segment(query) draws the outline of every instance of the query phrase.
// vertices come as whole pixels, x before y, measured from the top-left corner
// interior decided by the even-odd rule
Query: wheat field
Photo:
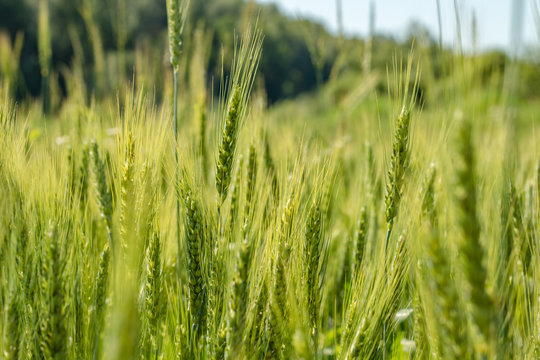
[[[208,54],[204,31],[193,32],[194,50],[187,56],[182,47],[188,2],[167,0],[169,50],[163,84],[156,84],[142,54],[133,81],[121,84],[113,94],[93,94],[85,87],[75,64],[66,77],[67,96],[60,102],[53,88],[42,98],[19,102],[13,98],[8,75],[0,79],[0,357],[7,359],[540,359],[540,156],[538,108],[515,100],[503,74],[496,73],[486,82],[482,77],[481,59],[456,54],[446,59],[451,82],[435,82],[429,58],[420,43],[408,53],[389,60],[388,72],[363,74],[355,90],[340,100],[338,81],[309,96],[268,106],[257,76],[264,38],[255,18],[236,38],[231,66],[215,83],[220,95],[209,89],[204,67]],[[40,56],[43,75],[53,82],[45,5],[40,18]],[[388,96],[375,95],[376,78],[387,84]],[[419,98],[420,83],[435,90]],[[156,97],[156,86],[162,86],[163,99]]]

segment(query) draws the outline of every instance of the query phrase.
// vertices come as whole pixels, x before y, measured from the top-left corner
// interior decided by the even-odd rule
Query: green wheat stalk
[[[409,138],[410,116],[409,111],[403,108],[398,118],[390,162],[390,168],[388,172],[388,179],[385,198],[387,230],[387,235],[385,247],[388,247],[388,240],[394,224],[395,219],[397,215],[402,194],[402,189],[404,181],[405,171],[407,167],[409,155]]]
[[[321,256],[322,228],[322,215],[318,204],[313,204],[309,212],[308,218],[305,231],[305,252],[306,274],[307,305],[310,323],[310,333],[312,340],[314,353],[317,358],[318,356],[319,312],[320,301],[319,286],[319,264]]]
[[[179,159],[178,158],[178,80],[179,66],[181,51],[181,39],[189,7],[189,0],[166,0],[167,10],[168,32],[169,41],[170,61],[173,68],[173,85],[174,89],[173,108],[174,134],[175,177],[176,187],[179,181],[178,174]],[[176,202],[176,225],[177,243],[179,250],[181,246],[180,239],[180,201],[177,197]]]
[[[472,319],[479,333],[479,338],[476,344],[477,352],[486,356],[489,352],[489,346],[493,332],[493,303],[485,288],[487,278],[487,274],[484,262],[484,251],[480,239],[480,225],[478,219],[476,188],[475,161],[470,122],[462,120],[458,132],[457,144],[458,158],[456,169],[456,198],[459,211],[459,223],[461,231],[460,251],[462,255],[464,273],[468,282],[468,299],[472,306]]]

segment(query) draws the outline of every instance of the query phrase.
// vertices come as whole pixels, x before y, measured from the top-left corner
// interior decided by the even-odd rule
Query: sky
[[[473,14],[476,14],[477,32],[477,44],[480,49],[490,49],[497,48],[511,51],[523,51],[524,46],[540,46],[540,40],[533,13],[534,1],[540,9],[540,0],[457,0],[461,22],[462,43],[465,50],[472,48],[472,24]],[[408,26],[412,21],[416,21],[426,26],[437,40],[438,39],[437,0],[346,0],[342,0],[343,25],[345,33],[364,36],[368,33],[369,25],[369,10],[371,1],[375,4],[375,33],[389,34],[398,37],[406,35]],[[313,18],[325,24],[330,31],[337,31],[336,0],[256,0],[262,3],[275,3],[288,14]],[[457,40],[456,19],[454,8],[454,0],[439,0],[441,8],[441,17],[443,41],[448,46],[454,46],[458,44]],[[521,33],[521,42],[512,39],[511,32],[512,5],[514,1],[523,3],[522,21],[516,21],[520,26],[514,28],[514,33]],[[516,43],[520,50],[515,49]]]

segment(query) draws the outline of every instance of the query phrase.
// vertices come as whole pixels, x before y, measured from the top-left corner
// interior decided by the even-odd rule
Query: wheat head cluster
[[[159,101],[152,95],[152,78],[127,84],[113,96],[97,96],[86,102],[74,75],[68,88],[73,90],[55,112],[34,102],[16,103],[10,96],[5,78],[0,89],[0,358],[11,359],[540,359],[540,164],[534,132],[518,130],[503,114],[488,111],[500,100],[474,98],[466,77],[474,77],[474,65],[458,57],[454,64],[460,76],[434,107],[424,109],[415,99],[419,79],[431,70],[422,61],[422,49],[410,53],[404,62],[395,60],[386,82],[395,88],[387,104],[376,110],[377,98],[366,96],[355,113],[339,107],[332,125],[316,122],[316,111],[300,103],[268,108],[256,79],[264,38],[255,21],[236,38],[232,64],[220,81],[219,96],[209,90],[204,68],[208,52],[208,35],[189,24],[187,0],[167,0],[170,82],[164,85],[166,98]],[[51,54],[45,5],[40,14],[40,64],[44,78],[50,77]],[[183,40],[188,27],[194,43],[190,52],[184,52]]]

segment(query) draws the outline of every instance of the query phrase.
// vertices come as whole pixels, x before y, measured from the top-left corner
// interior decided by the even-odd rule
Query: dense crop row
[[[374,358],[531,359],[540,357],[540,171],[534,134],[523,134],[506,116],[492,115],[486,108],[510,106],[499,99],[468,97],[467,86],[457,87],[454,95],[439,98],[434,107],[423,110],[413,101],[415,92],[413,54],[404,69],[397,65],[394,98],[380,107],[391,116],[391,124],[378,122],[367,106],[354,115],[339,107],[340,126],[330,125],[336,137],[321,135],[318,128],[328,126],[309,118],[318,110],[291,111],[285,106],[272,113],[262,106],[263,95],[252,91],[263,36],[257,31],[247,31],[237,46],[234,63],[216,105],[206,99],[206,80],[193,76],[190,82],[179,80],[180,36],[183,25],[182,5],[171,0],[169,11],[174,90],[180,86],[179,102],[155,104],[150,91],[125,89],[118,99],[106,98],[88,105],[77,96],[68,97],[53,119],[43,120],[40,106],[29,102],[16,107],[3,86],[0,107],[0,355],[8,359],[128,358],[235,359],[242,358],[369,359]],[[202,47],[194,59],[204,57]],[[469,76],[465,66],[459,76]],[[303,121],[313,121],[301,131]]]

